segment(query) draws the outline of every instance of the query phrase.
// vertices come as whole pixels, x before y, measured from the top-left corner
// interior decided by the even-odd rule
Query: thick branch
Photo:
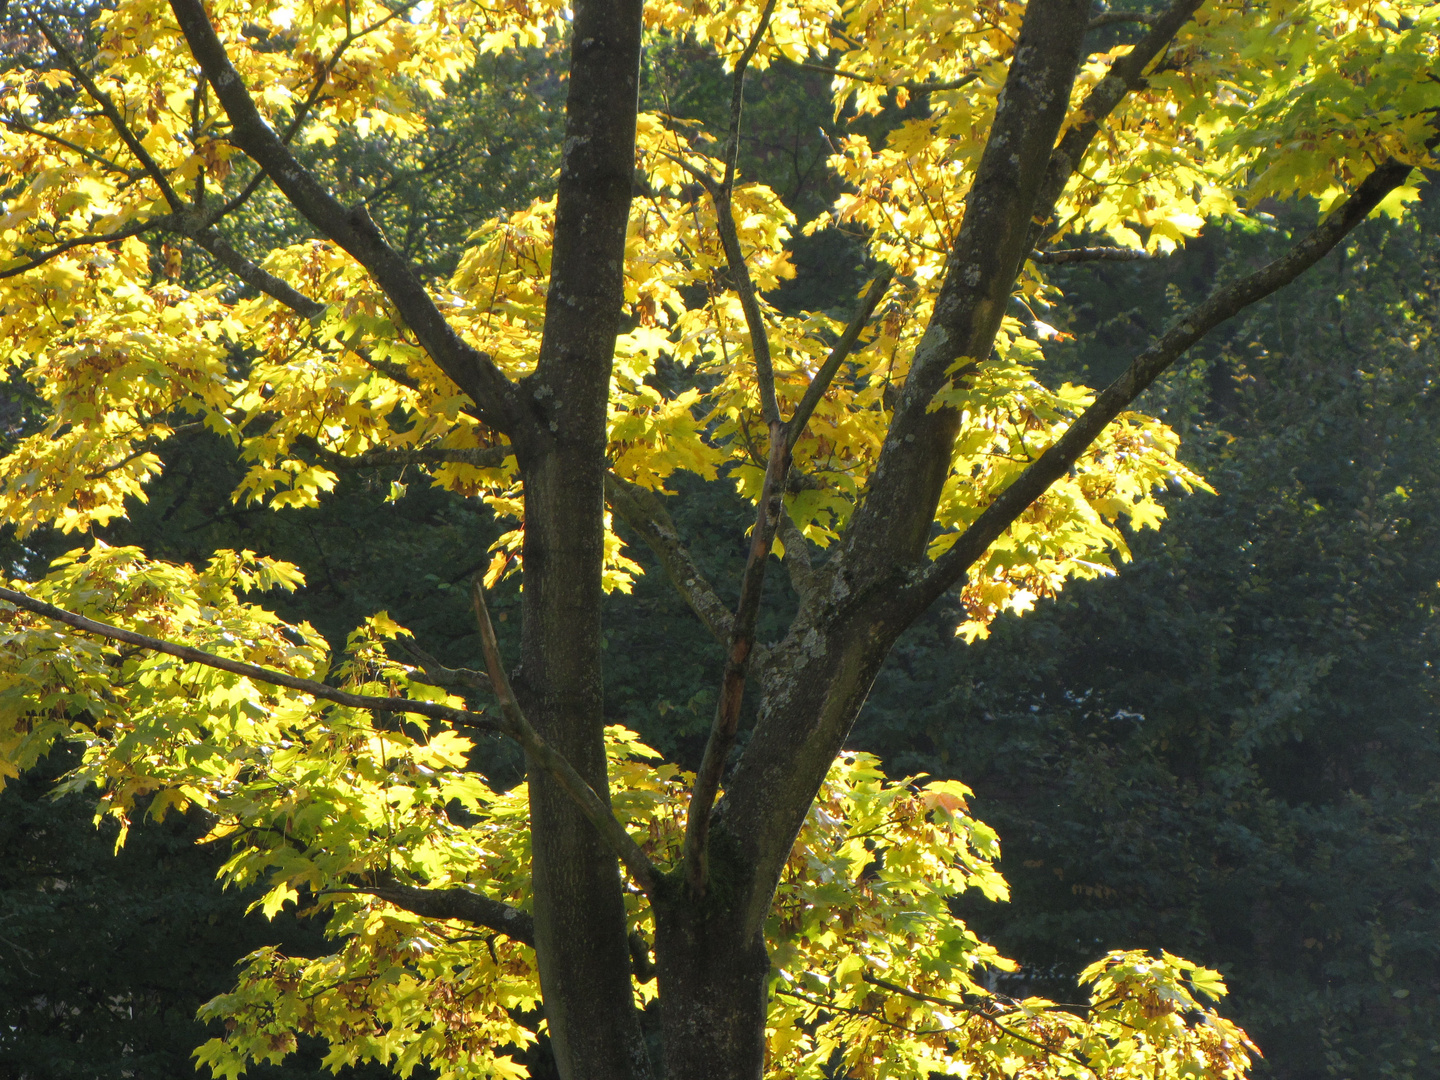
[[[201,0],[172,0],[171,6],[193,54],[214,89],[232,125],[231,140],[259,164],[304,217],[358,261],[372,275],[435,363],[477,403],[488,426],[510,432],[522,420],[513,385],[487,355],[466,344],[448,324],[410,265],[385,239],[362,205],[351,210],[337,200],[296,159],[262,117],[210,23]]]
[[[733,628],[734,616],[701,571],[683,542],[676,526],[658,497],[647,489],[617,477],[612,473],[605,477],[605,497],[612,511],[639,535],[657,557],[675,588],[714,637],[722,644],[728,642]]]
[[[1030,238],[1032,218],[1066,114],[1076,74],[1083,56],[1089,0],[1030,0],[991,127],[929,323],[917,347],[862,503],[852,518],[841,559],[849,572],[862,578],[887,574],[921,561],[946,478],[960,419],[955,409],[931,409],[936,395],[953,376],[956,360],[982,360],[990,354],[1024,260],[1036,245]]]
[[[1149,253],[1139,249],[1100,246],[1096,247],[1067,248],[1033,251],[1029,257],[1033,262],[1050,265],[1060,265],[1084,262],[1107,261],[1122,262],[1148,260],[1152,257]]]
[[[497,641],[480,585],[477,581],[471,591],[484,654],[491,682],[506,720],[506,730],[522,747],[529,757],[549,773],[571,798],[586,818],[625,865],[636,882],[647,895],[653,895],[656,878],[654,866],[614,815],[610,807],[580,775],[570,763],[541,738],[524,715],[515,697],[501,659]]]
[[[330,890],[331,892],[347,891],[374,896],[401,909],[426,918],[457,920],[484,927],[506,935],[519,943],[534,947],[534,925],[531,915],[509,905],[462,888],[434,889],[399,885]]]
[[[907,590],[904,602],[921,610],[961,578],[1003,532],[1060,477],[1069,470],[1101,432],[1159,376],[1214,327],[1287,284],[1326,255],[1375,208],[1384,197],[1406,181],[1412,166],[1391,159],[1373,171],[1348,200],[1291,250],[1259,270],[1214,291],[1209,298],[1186,313],[1133,361],[1128,370],[1105,389],[1055,444],[1048,449],[1011,484],[931,567],[918,586]]]

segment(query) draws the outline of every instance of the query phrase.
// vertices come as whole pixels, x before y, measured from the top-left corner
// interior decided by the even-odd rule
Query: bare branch
[[[605,476],[605,497],[612,511],[637,533],[657,557],[675,588],[714,637],[723,644],[728,642],[733,628],[734,616],[701,571],[683,543],[676,526],[658,497],[643,487],[621,479],[610,473]]]
[[[1065,248],[1033,251],[1029,257],[1031,261],[1041,264],[1058,265],[1085,262],[1105,261],[1120,262],[1149,260],[1153,257],[1147,252],[1137,248],[1097,247]]]
[[[506,732],[516,740],[535,763],[547,771],[566,792],[615,854],[620,858],[642,890],[648,895],[653,895],[656,882],[655,868],[613,813],[610,807],[580,775],[569,762],[540,737],[524,715],[515,697],[501,659],[498,645],[480,584],[477,580],[472,587],[472,598],[491,683],[507,722]]]
[[[442,664],[432,655],[411,641],[404,638],[395,638],[393,644],[419,667],[423,677],[411,675],[414,679],[445,688],[459,690],[473,689],[494,692],[488,673],[466,668],[451,668]]]
[[[1377,206],[1387,194],[1405,182],[1412,166],[1390,159],[1372,172],[1354,193],[1313,231],[1283,255],[1253,273],[1213,291],[1204,302],[1186,311],[1163,335],[1136,357],[1126,372],[1107,387],[1058,440],[1001,493],[945,554],[934,562],[919,584],[908,589],[904,603],[926,606],[957,582],[1016,518],[1072,466],[1099,435],[1147,387],[1211,329],[1284,286],[1327,254]]]
[[[193,55],[213,87],[232,124],[232,140],[263,168],[297,210],[323,233],[356,259],[375,279],[437,365],[478,404],[485,422],[496,430],[509,431],[526,422],[513,385],[488,356],[464,342],[445,319],[406,259],[388,244],[363,205],[348,209],[338,201],[301,165],[260,114],[214,30],[200,0],[171,0],[171,6]]]
[[[823,397],[841,366],[853,351],[861,334],[890,285],[895,270],[887,264],[870,283],[861,305],[821,366],[786,426],[785,437],[789,448],[793,449],[819,402]]]

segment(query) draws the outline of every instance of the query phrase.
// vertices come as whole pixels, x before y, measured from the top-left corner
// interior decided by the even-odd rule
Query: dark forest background
[[[1267,1080],[1440,1076],[1440,691],[1436,633],[1440,575],[1439,197],[1428,195],[1404,221],[1373,220],[1303,280],[1210,337],[1143,402],[1184,434],[1183,455],[1217,491],[1171,499],[1164,529],[1132,536],[1134,559],[1113,578],[1074,584],[1027,615],[999,619],[988,640],[967,646],[953,635],[960,616],[941,605],[904,637],[877,683],[850,744],[880,754],[892,773],[956,777],[976,789],[975,812],[1001,832],[1010,904],[965,903],[960,915],[1024,967],[1003,989],[1070,998],[1075,972],[1109,948],[1166,949],[1221,969],[1233,990],[1227,1008],[1266,1052],[1255,1074]],[[194,1010],[230,985],[238,958],[277,938],[297,953],[325,946],[307,921],[244,915],[250,896],[220,892],[212,879],[226,851],[193,844],[205,824],[180,818],[136,828],[120,854],[84,799],[45,795],[67,761],[60,757],[0,792],[0,1078],[149,1080],[191,1075],[191,1051],[208,1036]],[[300,563],[310,585],[281,606],[286,617],[308,619],[338,644],[362,616],[386,608],[445,663],[474,666],[478,652],[463,588],[499,530],[483,507],[417,483],[388,505],[390,473],[349,474],[320,511],[271,511],[230,502],[240,469],[229,446],[201,433],[177,438],[148,504],[99,535],[177,561],[203,560],[215,547],[248,547]],[[535,58],[486,62],[440,106],[425,168],[397,169],[392,147],[342,142],[314,159],[341,191],[389,190],[371,211],[429,272],[445,273],[474,222],[551,184],[562,91]],[[1161,327],[1173,306],[1258,263],[1315,215],[1313,206],[1270,205],[1165,259],[1070,266],[1056,277],[1066,300],[1044,316],[1075,337],[1049,350],[1044,378],[1103,384]],[[720,655],[657,570],[610,604],[607,703],[612,717],[692,768],[710,719]],[[825,75],[785,66],[750,80],[744,170],[772,184],[804,223],[837,194],[823,166],[832,117]],[[717,581],[737,579],[748,510],[720,487],[676,480],[672,510]],[[787,307],[844,310],[868,272],[857,240],[832,234],[796,241],[800,277],[777,297]],[[702,52],[657,44],[647,63],[647,105],[706,119],[722,116],[729,84]],[[83,539],[0,537],[3,570],[23,576]],[[279,205],[258,202],[251,225],[272,235],[300,231]],[[499,785],[520,779],[518,755],[489,746],[485,768]],[[314,1051],[251,1076],[323,1076]],[[23,406],[0,391],[0,441],[26,424]],[[782,575],[771,575],[776,625],[788,602]],[[516,598],[503,591],[494,604],[502,621]],[[678,386],[688,375],[678,368],[656,376]],[[873,120],[876,139],[900,113]]]

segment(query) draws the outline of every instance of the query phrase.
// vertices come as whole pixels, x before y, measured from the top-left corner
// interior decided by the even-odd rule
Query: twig
[[[873,976],[866,972],[861,972],[862,978],[868,984],[914,999],[955,1009],[977,1017],[989,1023],[1007,1036],[1037,1048],[1047,1054],[1062,1058],[1089,1071],[1097,1080],[1101,1080],[1098,1072],[1086,1062],[1018,1032],[1004,1025],[982,1009],[949,999],[926,994]]]

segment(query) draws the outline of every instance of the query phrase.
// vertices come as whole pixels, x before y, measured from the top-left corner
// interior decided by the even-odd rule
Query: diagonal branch
[[[172,210],[179,211],[184,206],[183,201],[170,183],[168,177],[144,146],[110,96],[101,90],[60,37],[39,15],[32,12],[30,16],[65,65],[99,106],[118,134],[157,186]]]
[[[861,334],[890,285],[895,270],[887,264],[871,282],[860,307],[819,369],[798,406],[786,425],[785,437],[789,448],[793,449],[819,402],[823,397],[842,365],[854,350]]]
[[[315,227],[355,258],[375,279],[432,359],[479,407],[487,425],[510,433],[526,422],[514,386],[488,355],[464,342],[446,320],[407,260],[389,245],[363,206],[348,208],[338,201],[301,165],[261,115],[208,18],[201,0],[171,0],[171,7],[194,57],[215,91],[232,124],[231,140],[260,165],[292,204]]]
[[[501,659],[498,644],[485,602],[481,586],[478,580],[472,586],[472,598],[489,676],[506,721],[506,732],[520,744],[530,758],[548,772],[573,800],[586,818],[625,865],[644,893],[653,896],[657,878],[654,866],[614,815],[610,807],[580,775],[570,763],[541,738],[524,715],[515,697]]]
[[[1129,368],[1097,397],[1091,406],[970,525],[951,548],[934,562],[919,583],[906,589],[901,605],[925,607],[960,579],[1017,518],[1057,480],[1069,470],[1101,432],[1159,376],[1214,327],[1287,284],[1326,255],[1374,209],[1386,195],[1405,182],[1412,166],[1390,159],[1375,169],[1346,201],[1292,249],[1260,269],[1212,292],[1204,302],[1188,310],[1159,338],[1135,358]]]
[[[687,882],[696,897],[703,895],[708,881],[708,838],[711,815],[727,759],[735,741],[748,670],[756,644],[756,629],[765,574],[776,529],[783,514],[783,486],[790,467],[791,454],[782,423],[770,424],[770,448],[739,597],[727,646],[726,659],[715,715],[701,763],[692,786],[683,851]]]
[[[162,228],[174,222],[170,215],[164,215],[105,234],[85,234],[59,243],[37,254],[20,264],[0,270],[0,279],[17,276],[37,267],[60,255],[79,247],[106,244],[137,236],[156,228]]]
[[[1031,249],[1040,247],[1057,203],[1104,121],[1128,94],[1143,86],[1145,68],[1168,47],[1180,30],[1206,0],[1177,0],[1167,10],[1149,18],[1150,29],[1129,53],[1116,60],[1105,77],[1087,95],[1080,109],[1081,122],[1066,130],[1053,151],[1036,201],[1031,232]]]
[[[385,713],[417,715],[462,727],[496,731],[515,740],[540,767],[551,773],[649,894],[655,885],[654,868],[606,805],[567,760],[534,731],[519,709],[499,661],[493,630],[477,589],[477,613],[483,615],[481,631],[492,682],[503,709],[501,718],[427,701],[354,694],[314,681],[103,623],[32,598],[23,593],[0,586],[0,600],[83,632],[243,676],[259,682],[284,687],[342,706]]]
[[[676,589],[713,636],[722,644],[728,642],[733,628],[734,616],[695,562],[663,504],[654,492],[607,472],[605,479],[605,498],[612,511],[639,535],[656,556]]]
[[[417,715],[462,726],[505,732],[505,726],[483,715],[437,703],[410,699],[353,694],[316,681],[302,678],[269,668],[223,657],[194,648],[99,622],[32,598],[22,592],[0,587],[0,599],[80,631],[239,675],[264,683],[283,687],[343,706],[385,713]]]

